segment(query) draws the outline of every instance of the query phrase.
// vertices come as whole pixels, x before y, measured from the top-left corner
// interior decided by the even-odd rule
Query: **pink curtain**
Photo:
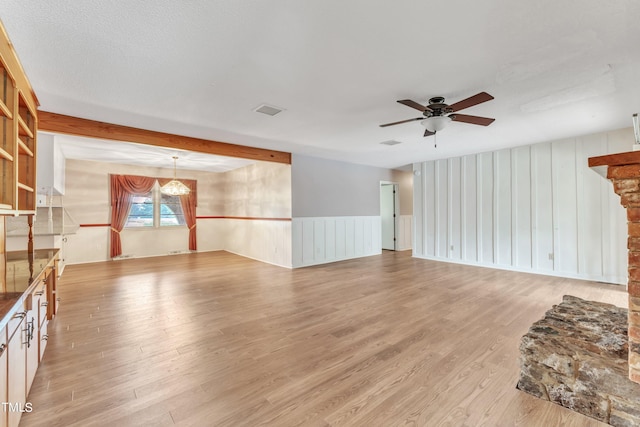
[[[180,196],[181,205],[185,219],[186,224],[189,230],[189,250],[193,251],[197,250],[196,216],[197,196],[197,180],[181,179],[179,180],[190,189],[190,193],[186,195]],[[158,180],[161,186],[167,184],[171,179],[158,178]]]
[[[112,205],[111,218],[111,244],[110,253],[112,258],[122,254],[122,248],[120,234],[124,227],[132,204],[132,197],[138,195],[143,195],[151,191],[156,179],[142,176],[124,175],[110,175],[111,207]]]

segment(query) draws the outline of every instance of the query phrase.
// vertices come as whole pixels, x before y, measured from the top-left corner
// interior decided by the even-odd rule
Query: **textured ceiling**
[[[211,155],[202,153],[131,143],[116,141],[109,141],[65,135],[55,135],[55,143],[59,148],[65,158],[98,161],[103,162],[163,168],[174,168],[173,156],[178,157],[175,164],[177,170],[195,170],[222,173],[256,163],[252,160]]]
[[[385,167],[396,167],[415,162],[545,141],[631,126],[631,115],[640,109],[640,2],[629,0],[541,0],[535,1],[493,0],[478,1],[384,0],[288,0],[83,1],[79,2],[3,0],[0,15],[41,103],[42,110],[159,131]],[[438,134],[437,149],[418,121],[380,129],[379,124],[420,116],[415,111],[394,101],[409,98],[424,104],[432,96],[444,96],[449,104],[482,91],[490,92],[496,100],[461,111],[468,114],[497,118],[489,128],[454,122]],[[251,111],[264,102],[286,110],[273,117]],[[389,139],[402,142],[395,146],[379,144]]]

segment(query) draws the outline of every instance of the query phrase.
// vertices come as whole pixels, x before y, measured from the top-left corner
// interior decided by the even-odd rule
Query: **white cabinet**
[[[26,403],[26,368],[27,352],[26,337],[27,333],[26,326],[26,312],[19,312],[10,320],[8,328],[9,338],[7,348],[7,370],[8,374],[7,389],[7,401],[8,405],[6,409],[8,418],[6,423],[10,427],[14,427],[18,426],[24,408]]]
[[[7,333],[6,328],[2,328],[0,332],[0,401],[4,403],[4,402],[8,402],[7,397],[7,373],[8,375],[7,366]],[[0,409],[0,427],[6,427],[8,419],[7,418],[7,411],[4,407]]]
[[[56,136],[51,134],[39,132],[37,134],[38,141],[37,174],[37,181],[38,205],[41,206],[47,205],[40,202],[42,196],[46,197],[52,195],[64,195],[65,189],[65,178],[64,174],[65,168],[65,158],[58,142],[56,142]]]
[[[27,354],[26,359],[26,392],[25,397],[28,395],[38,367],[40,358],[39,343],[39,331],[40,327],[39,316],[39,308],[42,294],[40,290],[36,290],[31,294],[31,298],[27,298],[28,309],[25,321]],[[40,284],[37,289],[43,287]]]

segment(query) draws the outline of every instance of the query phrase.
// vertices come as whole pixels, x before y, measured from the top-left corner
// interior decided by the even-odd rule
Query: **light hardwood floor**
[[[627,306],[625,287],[414,259],[407,251],[301,269],[290,270],[250,260],[223,251],[72,266],[66,267],[60,284],[61,308],[58,316],[49,326],[49,345],[28,399],[34,411],[23,416],[22,426],[140,426],[144,425],[225,426],[395,426],[596,426],[602,424],[553,404],[539,400],[515,389],[518,376],[518,344],[530,325],[565,294]]]

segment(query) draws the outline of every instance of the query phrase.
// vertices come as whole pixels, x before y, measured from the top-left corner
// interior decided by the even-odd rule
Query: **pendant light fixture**
[[[186,185],[176,179],[176,162],[178,158],[177,156],[173,156],[174,164],[174,178],[166,184],[161,187],[161,192],[168,195],[176,196],[189,194],[190,190]]]

